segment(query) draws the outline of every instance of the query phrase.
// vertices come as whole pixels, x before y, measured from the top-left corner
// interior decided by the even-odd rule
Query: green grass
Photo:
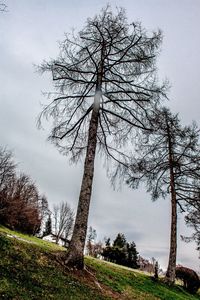
[[[96,300],[107,299],[100,294],[100,292],[84,284],[71,274],[66,272],[52,259],[54,252],[63,248],[47,242],[43,242],[39,239],[23,235],[6,229],[1,227],[0,230],[0,299],[12,300],[28,300],[32,299],[37,300],[48,300],[52,299],[54,300],[73,299],[78,300],[83,299],[92,299]],[[30,242],[34,242],[34,244],[29,243],[19,240],[7,237],[6,234],[13,234]]]
[[[126,294],[132,299],[151,299],[176,300],[189,300],[200,299],[199,295],[194,296],[186,292],[181,286],[169,287],[160,280],[159,282],[152,281],[151,277],[147,275],[142,272],[123,267],[103,261],[96,260],[91,258],[85,258],[86,264],[92,268],[96,271],[96,276],[99,282],[107,285],[114,290],[122,294]]]
[[[5,227],[0,225],[0,232],[5,234],[8,235],[16,236],[28,242],[28,243],[32,243],[35,244],[44,250],[49,251],[62,251],[66,249],[62,247],[54,243],[53,243],[46,241],[45,241],[34,236],[28,235],[18,232],[11,230]]]
[[[85,259],[86,267],[88,271],[80,272],[73,272],[66,269],[54,259],[65,249],[54,244],[43,241],[40,239],[14,232],[4,227],[0,227],[0,299],[13,300],[51,300],[49,299],[58,300],[89,300],[116,299],[129,300],[133,299],[146,300],[154,300],[158,299],[169,300],[191,300],[200,299],[199,295],[194,296],[186,293],[181,286],[169,287],[161,282],[156,283],[152,281],[151,277],[141,272],[124,267],[87,257]],[[24,240],[8,237],[9,233]],[[101,288],[97,287],[99,283]]]

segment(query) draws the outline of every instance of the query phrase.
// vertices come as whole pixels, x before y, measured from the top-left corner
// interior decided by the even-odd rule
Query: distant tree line
[[[136,249],[136,246],[134,242],[129,243],[126,239],[124,234],[120,233],[118,233],[112,244],[110,238],[105,238],[105,245],[101,242],[97,242],[96,244],[95,240],[97,235],[95,229],[94,229],[90,226],[88,231],[86,247],[86,252],[87,254],[96,258],[102,258],[107,261],[126,266],[132,268],[139,268],[138,259],[138,253]]]
[[[96,230],[91,226],[89,226],[87,237],[86,248],[86,254],[95,258],[103,259],[106,261],[112,262],[117,264],[126,266],[130,268],[138,269],[145,272],[149,273],[153,275],[156,280],[159,274],[164,274],[163,270],[160,267],[157,260],[153,256],[151,259],[147,259],[141,256],[136,249],[136,245],[134,241],[128,243],[124,233],[118,233],[116,237],[111,244],[111,238],[104,238],[104,242],[100,241],[96,242],[97,234]]]

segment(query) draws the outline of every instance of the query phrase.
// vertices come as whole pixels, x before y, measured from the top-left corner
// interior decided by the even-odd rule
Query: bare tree
[[[67,202],[61,202],[60,204],[54,205],[53,210],[53,217],[54,229],[54,233],[56,237],[56,243],[58,243],[58,242],[61,237],[65,239],[66,240],[68,239],[72,232],[74,221],[74,213],[73,211]]]
[[[89,226],[87,237],[86,250],[87,248],[87,255],[92,256],[93,256],[94,250],[93,252],[94,248],[94,243],[97,236],[96,230],[91,226]]]
[[[3,214],[5,209],[6,209],[5,194],[7,187],[12,179],[15,175],[15,171],[16,165],[14,162],[13,157],[13,155],[11,151],[9,151],[5,148],[0,147],[0,214]]]
[[[155,62],[162,38],[161,31],[155,32],[149,37],[139,23],[128,24],[124,9],[119,9],[115,15],[108,6],[92,19],[88,19],[85,27],[77,34],[66,34],[66,38],[60,46],[60,54],[58,58],[49,62],[44,62],[39,68],[40,72],[51,72],[56,92],[47,94],[51,101],[43,110],[39,119],[39,123],[43,117],[53,119],[53,127],[49,139],[65,154],[70,154],[73,160],[77,161],[81,155],[85,153],[85,160],[83,176],[75,224],[72,238],[65,262],[69,265],[79,268],[83,268],[83,253],[85,244],[94,170],[94,163],[96,148],[108,159],[112,158],[118,167],[116,170],[120,171],[120,166],[126,166],[129,157],[125,147],[134,139],[134,129],[149,129],[149,114],[151,114],[153,105],[158,104],[165,91],[165,85],[159,86],[157,83]]]
[[[47,197],[44,195],[39,195],[38,204],[38,209],[40,213],[41,225],[41,230],[44,231],[46,231],[46,226],[49,221],[51,218],[51,212],[49,208]],[[41,232],[42,235],[44,235],[44,232],[43,233]]]
[[[155,113],[153,122],[155,127],[154,133],[144,132],[138,143],[138,157],[133,164],[132,169],[132,173],[127,181],[132,187],[136,188],[140,182],[145,181],[147,186],[147,191],[151,193],[153,200],[157,200],[160,196],[164,198],[170,194],[171,202],[171,227],[170,250],[168,266],[166,277],[168,282],[173,283],[175,279],[176,256],[177,250],[177,204],[183,212],[192,199],[194,202],[198,194],[199,187],[200,171],[199,165],[200,159],[200,154],[198,141],[199,131],[196,125],[181,127],[179,119],[177,115],[173,115],[168,109],[164,108]]]
[[[9,178],[13,177],[13,175],[15,172],[16,165],[13,159],[13,155],[11,151],[9,151],[5,148],[0,147],[0,190],[3,189],[4,186],[9,179]]]

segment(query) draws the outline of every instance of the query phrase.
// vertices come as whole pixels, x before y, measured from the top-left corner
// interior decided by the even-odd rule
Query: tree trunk
[[[176,259],[177,253],[177,213],[176,194],[174,193],[172,193],[171,198],[171,229],[170,246],[170,250],[168,266],[166,276],[166,278],[168,282],[173,284],[175,280]]]
[[[94,106],[89,126],[88,140],[87,149],[84,167],[84,171],[83,175],[81,188],[77,212],[73,233],[69,248],[65,262],[69,266],[74,267],[78,269],[84,269],[84,249],[87,231],[87,226],[89,211],[90,202],[92,189],[93,176],[94,172],[94,164],[96,148],[99,110]]]
[[[168,123],[167,125],[168,133],[168,137],[169,157],[170,174],[171,204],[171,225],[170,246],[170,250],[169,257],[168,266],[166,274],[166,279],[168,283],[173,284],[175,280],[176,259],[177,253],[177,203],[176,199],[175,180],[174,174],[173,159],[173,149],[170,130]]]
[[[58,244],[59,238],[57,234],[56,236],[55,243]]]

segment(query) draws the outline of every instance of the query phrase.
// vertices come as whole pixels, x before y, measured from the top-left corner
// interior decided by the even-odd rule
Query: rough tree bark
[[[97,139],[98,119],[99,111],[94,107],[93,109],[89,126],[88,142],[83,175],[79,200],[76,218],[74,228],[73,235],[71,240],[67,258],[65,262],[68,266],[72,266],[78,269],[84,269],[84,249],[87,231],[87,223],[88,219],[90,202],[92,190],[92,186],[94,171],[94,166],[96,147]]]
[[[166,274],[166,278],[168,282],[173,284],[175,280],[175,271],[176,265],[177,247],[177,212],[176,195],[173,190],[172,192],[171,190],[171,229],[170,246],[170,250],[169,257],[168,266]]]
[[[168,120],[166,120],[167,128],[168,143],[169,157],[170,178],[170,186],[171,192],[170,190],[171,196],[171,223],[170,244],[170,251],[169,255],[168,266],[166,274],[166,279],[169,283],[173,284],[175,280],[176,259],[177,255],[177,203],[176,198],[175,181],[173,165],[174,165],[172,143],[171,138],[171,134],[168,122]]]

